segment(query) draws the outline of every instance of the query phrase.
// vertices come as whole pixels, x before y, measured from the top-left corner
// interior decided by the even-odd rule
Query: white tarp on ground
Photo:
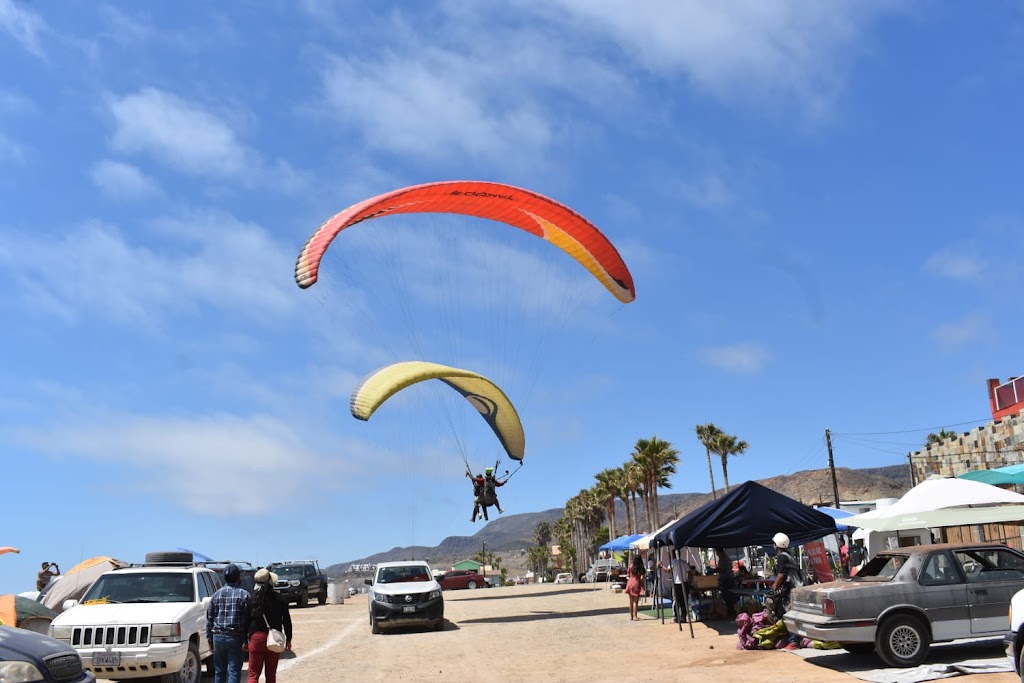
[[[905,669],[887,668],[874,653],[854,655],[842,650],[816,650],[808,648],[788,651],[818,666],[845,673],[855,678],[873,683],[920,683],[972,674],[1012,672],[1013,668],[1002,649],[1001,639],[968,639],[933,645],[925,664]]]
[[[971,525],[1001,522],[1024,522],[1024,495],[979,482],[960,478],[938,478],[923,481],[909,491],[893,505],[846,518],[842,521],[849,526],[880,531]]]

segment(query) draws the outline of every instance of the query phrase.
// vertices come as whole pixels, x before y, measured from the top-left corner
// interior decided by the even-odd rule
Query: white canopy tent
[[[889,531],[971,525],[1003,522],[1024,523],[1024,495],[972,480],[956,478],[935,478],[921,482],[891,506],[881,508],[843,519],[843,523],[849,526],[878,531]]]

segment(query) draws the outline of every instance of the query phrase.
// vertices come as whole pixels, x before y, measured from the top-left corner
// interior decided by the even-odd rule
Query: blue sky
[[[614,2],[610,0],[518,0],[387,4],[350,2],[121,3],[0,1],[0,316],[0,436],[7,511],[0,542],[23,550],[0,558],[0,592],[27,591],[42,560],[73,563],[101,553],[139,562],[146,551],[191,547],[213,556],[261,563],[311,555],[328,564],[474,532],[463,455],[477,470],[498,457],[493,436],[470,408],[425,385],[394,398],[366,423],[350,418],[347,397],[360,378],[385,363],[422,357],[475,370],[499,382],[519,408],[527,436],[526,464],[501,492],[507,514],[559,507],[605,468],[623,464],[637,439],[656,434],[682,451],[673,491],[708,491],[706,462],[693,426],[709,421],[749,442],[748,453],[729,462],[731,483],[826,466],[824,430],[832,429],[837,466],[864,467],[903,463],[932,430],[969,429],[989,419],[985,379],[1020,374],[1021,304],[1024,7],[1020,3],[854,2]],[[329,251],[317,286],[298,290],[292,272],[297,251],[322,220],[362,198],[410,184],[449,179],[483,179],[526,187],[564,202],[592,220],[617,246],[636,279],[637,300],[623,307],[578,265],[544,242],[486,222],[452,216],[383,219],[356,227]]]

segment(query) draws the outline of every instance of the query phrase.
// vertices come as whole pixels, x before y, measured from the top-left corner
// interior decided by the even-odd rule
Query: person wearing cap
[[[291,651],[293,630],[287,601],[273,590],[279,576],[265,568],[260,568],[254,576],[255,583],[248,634],[248,683],[258,683],[261,673],[265,673],[266,683],[276,683],[276,675],[280,654],[267,649],[267,638],[269,629],[273,628],[284,632],[286,640],[286,650]]]
[[[206,634],[214,653],[215,683],[240,683],[242,666],[250,624],[251,598],[249,592],[239,586],[241,573],[237,565],[230,563],[224,568],[224,580],[226,584],[214,593],[207,608]]]

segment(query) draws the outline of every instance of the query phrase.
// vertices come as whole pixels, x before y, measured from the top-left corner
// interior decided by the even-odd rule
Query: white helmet
[[[785,533],[779,532],[774,535],[773,538],[774,545],[779,548],[786,549],[790,546],[790,539]]]

